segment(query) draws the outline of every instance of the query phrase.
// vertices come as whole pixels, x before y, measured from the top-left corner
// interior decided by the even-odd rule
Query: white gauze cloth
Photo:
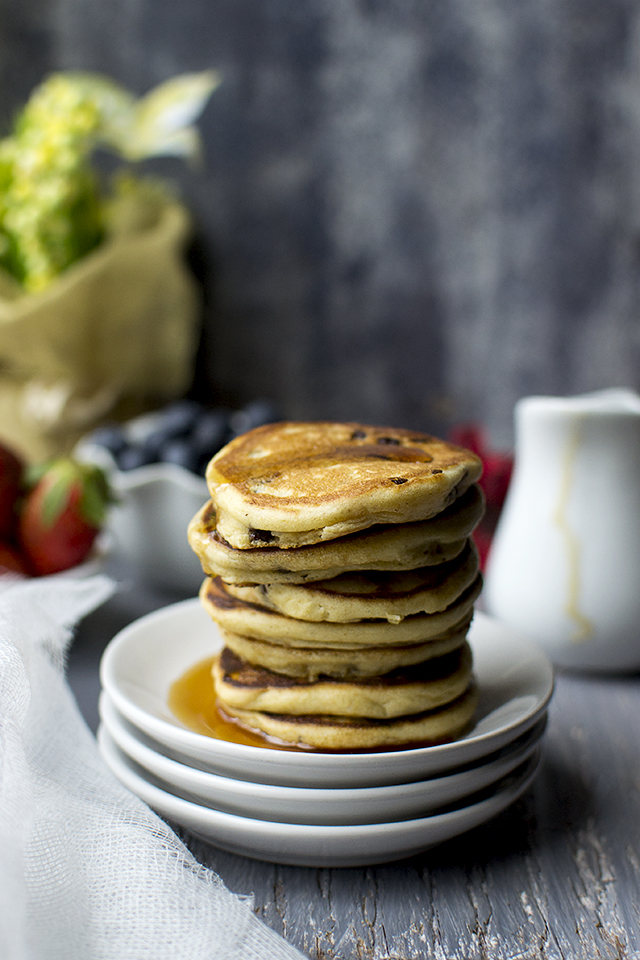
[[[0,592],[0,957],[4,960],[225,960],[300,960],[302,955],[254,916],[250,901],[231,894],[214,873],[199,864],[168,826],[115,780],[100,758],[94,738],[82,719],[64,675],[64,660],[73,624],[111,595],[113,584],[103,576],[82,580],[48,578],[5,585]]]

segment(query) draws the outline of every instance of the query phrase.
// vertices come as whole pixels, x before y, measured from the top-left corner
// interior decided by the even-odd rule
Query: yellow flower
[[[160,85],[139,101],[121,87],[100,75],[73,72],[53,74],[35,90],[17,121],[13,135],[0,141],[0,263],[24,284],[26,289],[35,293],[48,285],[60,272],[99,243],[102,235],[101,206],[96,179],[90,165],[90,154],[99,143],[110,148],[129,161],[160,154],[194,155],[200,146],[194,122],[220,80],[213,71],[179,77]]]

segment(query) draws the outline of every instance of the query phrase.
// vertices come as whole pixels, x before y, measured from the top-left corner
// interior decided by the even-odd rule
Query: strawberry
[[[107,504],[111,500],[105,473],[94,465],[82,464],[68,458],[60,458],[27,471],[27,482],[31,487],[24,500],[20,511],[18,528],[20,544],[34,574],[45,575],[74,567],[86,558],[104,522]]]
[[[11,539],[16,529],[17,521],[16,503],[20,492],[23,467],[21,460],[8,448],[0,443],[0,538]]]
[[[474,533],[474,539],[479,551],[481,562],[481,569],[485,569],[491,543],[507,493],[513,469],[514,460],[510,454],[495,452],[489,448],[482,428],[478,424],[461,424],[450,432],[450,438],[453,443],[465,447],[478,455],[483,460],[483,474],[478,483],[485,495],[486,507],[485,514]]]
[[[13,544],[8,543],[4,541],[0,541],[0,577],[6,574],[20,574],[27,577],[29,574],[25,560]]]

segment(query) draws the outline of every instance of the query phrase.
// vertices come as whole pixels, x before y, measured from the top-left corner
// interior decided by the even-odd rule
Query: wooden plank
[[[217,869],[230,888],[243,893],[254,892],[257,914],[311,958],[386,960],[515,960],[606,960],[637,957],[640,951],[640,691],[637,680],[599,680],[559,678],[554,699],[541,772],[532,791],[494,821],[411,860],[363,869],[316,870],[261,864],[215,851],[203,844],[190,843],[199,859]]]
[[[364,869],[308,869],[273,865],[230,854],[184,835],[197,858],[217,872],[232,891],[253,898],[255,911],[266,923],[314,960],[423,960],[612,960],[635,960],[640,954],[640,681],[638,677],[613,679],[559,676],[553,697],[541,771],[531,792],[493,821],[410,860]],[[70,679],[87,718],[93,724],[99,685],[97,673],[100,651],[115,630],[159,603],[153,592],[139,587],[134,591],[122,591],[81,625],[70,659]]]

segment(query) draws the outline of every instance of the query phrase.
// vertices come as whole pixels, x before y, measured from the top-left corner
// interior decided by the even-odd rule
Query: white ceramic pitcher
[[[489,613],[539,643],[558,666],[582,670],[619,673],[640,670],[640,395],[628,390],[611,389],[569,398],[531,397],[520,400],[515,409],[516,445],[513,477],[488,560],[484,598]]]

